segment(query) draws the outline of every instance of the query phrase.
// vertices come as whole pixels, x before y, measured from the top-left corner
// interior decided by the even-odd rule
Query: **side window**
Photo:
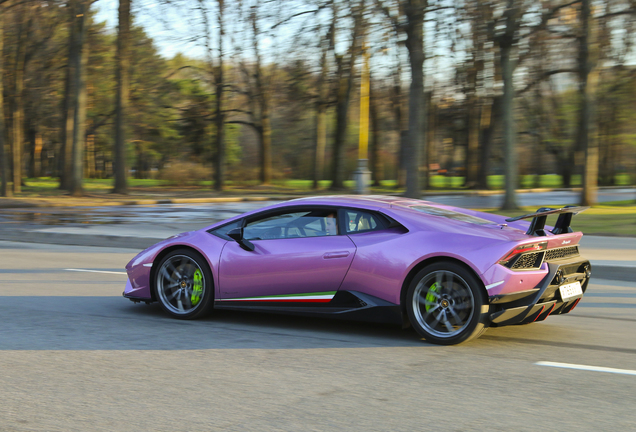
[[[378,217],[369,212],[357,210],[345,210],[345,224],[347,233],[352,233],[384,229],[384,224],[380,221]]]
[[[232,240],[227,235],[228,232],[233,229],[241,227],[242,223],[242,219],[239,219],[239,220],[223,226],[214,230],[210,231],[209,232],[222,238],[228,240]]]
[[[244,238],[250,240],[262,240],[294,238],[315,237],[333,235],[338,235],[337,231],[336,212],[329,210],[313,210],[309,211],[299,211],[288,213],[280,214],[249,222],[244,228]]]

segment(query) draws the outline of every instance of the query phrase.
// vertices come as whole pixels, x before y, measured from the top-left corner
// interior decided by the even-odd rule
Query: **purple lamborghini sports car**
[[[570,224],[573,215],[582,211],[585,207],[543,208],[532,214],[511,218],[436,204],[426,201],[377,196],[335,196],[297,199],[243,214],[202,229],[171,237],[141,252],[126,267],[129,279],[123,295],[135,302],[158,302],[166,312],[176,318],[191,319],[202,317],[213,309],[252,310],[410,324],[427,341],[442,344],[456,344],[477,337],[488,327],[541,321],[552,315],[568,313],[577,305],[587,288],[591,273],[590,262],[580,256],[578,244],[583,233],[571,231]],[[557,215],[554,226],[546,226],[547,215]]]

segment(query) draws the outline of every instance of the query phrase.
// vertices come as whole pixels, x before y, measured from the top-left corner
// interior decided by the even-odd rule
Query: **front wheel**
[[[189,249],[181,249],[170,252],[158,264],[154,279],[156,296],[162,308],[172,316],[181,319],[194,319],[202,317],[212,308],[214,294],[211,271],[205,259],[198,253]]]
[[[408,288],[406,309],[411,323],[415,330],[426,340],[433,343],[446,345],[457,344],[477,337],[485,330],[488,316],[488,306],[486,298],[480,283],[470,272],[460,265],[452,262],[438,262],[425,267],[417,273]]]

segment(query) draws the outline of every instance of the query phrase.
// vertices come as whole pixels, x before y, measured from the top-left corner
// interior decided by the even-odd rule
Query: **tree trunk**
[[[3,96],[4,84],[3,80],[4,74],[4,56],[0,55],[0,175],[1,179],[0,188],[0,196],[7,197],[12,195],[11,191],[8,187],[8,177],[9,173],[7,161],[7,156],[5,138],[4,115],[4,94]],[[0,54],[4,52],[4,20],[5,6],[0,3]]]
[[[327,135],[327,128],[326,117],[328,93],[328,86],[326,82],[328,71],[327,54],[329,45],[325,43],[326,47],[323,47],[320,61],[321,69],[317,84],[318,90],[318,99],[316,103],[316,124],[315,151],[313,179],[313,189],[319,189],[319,181],[324,177],[324,168],[325,154]]]
[[[13,193],[21,193],[22,173],[22,159],[24,135],[24,97],[25,61],[26,39],[23,34],[23,29],[21,24],[20,26],[16,50],[14,73],[14,81],[13,114],[13,126],[12,130],[13,134],[12,152],[13,172]]]
[[[255,82],[256,92],[256,100],[260,114],[260,120],[257,128],[259,132],[260,144],[260,180],[262,184],[269,184],[271,181],[272,171],[271,162],[272,158],[271,153],[271,134],[270,101],[271,83],[268,78],[264,76],[264,72],[260,53],[259,44],[260,31],[258,25],[257,6],[252,6],[249,19],[251,20],[253,34],[252,44],[254,52],[255,60],[254,72],[253,77]]]
[[[495,97],[482,111],[481,124],[480,149],[479,156],[480,160],[477,184],[477,188],[482,189],[489,189],[488,180],[488,176],[490,172],[490,162],[492,149],[492,145],[496,127],[499,123],[500,103],[502,97]]]
[[[557,159],[561,168],[560,172],[562,180],[562,186],[565,188],[570,188],[572,185],[572,179],[574,168],[574,151],[566,151],[564,155],[558,157]]]
[[[270,118],[269,105],[267,101],[263,100],[261,104],[261,161],[261,184],[270,184],[272,177],[272,161],[271,138],[271,122]],[[264,94],[262,98],[265,98]]]
[[[502,74],[504,85],[502,104],[503,132],[505,159],[505,193],[504,202],[502,206],[503,210],[517,209],[518,207],[516,196],[516,192],[518,177],[517,152],[515,140],[514,121],[513,117],[514,103],[513,72],[514,68],[510,57],[511,53],[512,44],[504,44],[500,46]]]
[[[373,92],[373,88],[370,84],[370,113],[371,133],[371,137],[369,157],[369,168],[372,174],[372,186],[380,186],[383,178],[382,171],[382,165],[380,161],[380,125],[379,125],[377,93]]]
[[[430,168],[431,163],[435,160],[435,147],[436,121],[436,107],[433,101],[433,91],[429,91],[425,93],[425,109],[426,121],[423,133],[425,137],[424,157],[423,164],[425,168],[422,184],[424,192],[430,188],[432,174]]]
[[[76,17],[77,35],[75,47],[75,80],[74,115],[73,141],[72,154],[72,179],[70,187],[71,194],[75,196],[81,196],[83,192],[83,171],[84,151],[86,138],[85,134],[87,93],[86,92],[86,72],[88,56],[88,51],[86,41],[86,16],[88,12],[87,2],[81,0],[78,4],[78,8]]]
[[[322,178],[324,174],[324,166],[326,142],[327,137],[326,122],[326,105],[320,101],[317,103],[316,114],[316,126],[315,149],[313,188],[318,190],[319,186],[319,182]]]
[[[128,192],[126,159],[126,120],[129,94],[130,72],[130,12],[131,0],[119,0],[117,46],[116,69],[115,73],[117,86],[116,91],[114,161],[114,193],[125,194]]]
[[[423,29],[424,17],[424,10],[427,5],[427,0],[413,0],[405,9],[407,17],[407,36],[406,45],[408,50],[411,73],[411,83],[409,93],[409,118],[408,123],[409,127],[407,152],[406,177],[406,191],[405,196],[418,199],[422,198],[420,179],[420,160],[421,148],[426,148],[425,139],[426,108],[424,98],[424,77],[423,66],[425,57],[424,52],[424,33]]]
[[[69,1],[68,6],[70,10],[69,19],[69,31],[68,54],[66,65],[64,96],[62,104],[62,122],[60,129],[60,152],[58,158],[59,188],[63,190],[70,190],[72,174],[72,146],[74,123],[74,106],[73,101],[75,90],[73,87],[75,71],[73,66],[76,62],[75,40],[77,36],[75,22],[76,1]]]
[[[397,70],[394,74],[394,83],[391,94],[393,113],[394,111],[396,129],[399,141],[398,146],[396,180],[396,188],[403,188],[406,184],[406,148],[408,144],[407,139],[407,132],[404,123],[402,100],[401,79],[401,68],[399,64]]]
[[[41,176],[42,168],[42,162],[41,158],[43,143],[42,135],[38,132],[36,130],[32,130],[30,139],[31,145],[31,154],[30,173],[30,177],[37,178]]]
[[[350,54],[349,61],[339,67],[339,80],[338,95],[336,105],[336,126],[335,137],[332,155],[332,190],[340,190],[344,188],[344,151],[348,121],[348,111],[351,91],[353,84],[355,73],[354,65],[355,61],[356,42],[354,40],[350,49]],[[343,58],[340,62],[346,62]]]
[[[473,97],[468,106],[468,139],[466,155],[466,175],[464,185],[466,188],[473,189],[477,187],[479,172],[479,157],[478,159],[479,149],[480,123],[481,117],[481,110],[476,97]]]
[[[225,169],[225,159],[224,126],[225,120],[223,110],[223,101],[224,79],[223,71],[224,63],[223,54],[224,23],[223,19],[224,5],[224,0],[218,0],[219,12],[218,18],[219,28],[219,62],[215,78],[216,84],[216,114],[215,118],[216,128],[216,161],[214,184],[215,191],[222,191],[224,187]]]
[[[588,206],[597,204],[598,172],[598,141],[594,135],[593,97],[593,90],[589,82],[589,77],[592,66],[589,54],[589,40],[590,0],[581,0],[581,34],[579,42],[579,84],[580,104],[578,134],[578,148],[582,149],[585,154],[582,184],[581,205]]]
[[[85,164],[84,173],[84,178],[95,178],[96,174],[95,151],[95,135],[91,134],[86,135],[86,145],[85,150],[86,152],[84,160]],[[143,173],[143,164],[140,164],[139,170]]]

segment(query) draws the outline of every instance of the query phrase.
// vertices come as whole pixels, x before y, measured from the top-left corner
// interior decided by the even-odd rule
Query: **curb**
[[[255,202],[262,201],[274,201],[287,200],[304,197],[304,195],[290,195],[286,196],[276,196],[268,197],[264,196],[244,197],[221,197],[199,198],[148,199],[119,200],[99,201],[73,201],[65,202],[64,200],[60,201],[49,201],[45,199],[36,199],[24,200],[12,198],[6,199],[0,199],[0,209],[19,208],[39,208],[62,207],[99,207],[122,206],[152,205],[167,204],[209,203]]]
[[[166,238],[133,237],[129,236],[91,235],[79,234],[43,233],[30,233],[22,231],[16,231],[6,232],[0,232],[0,241],[4,241],[26,243],[51,244],[65,246],[80,246],[107,247],[131,249],[140,251]]]
[[[612,266],[596,265],[592,264],[592,278],[604,279],[607,280],[628,281],[632,282],[636,280],[636,267],[628,267]]]

